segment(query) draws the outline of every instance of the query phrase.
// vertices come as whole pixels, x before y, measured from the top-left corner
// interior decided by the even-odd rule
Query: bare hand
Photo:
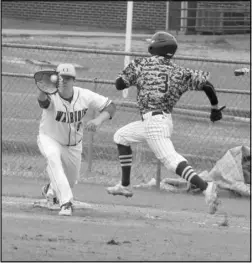
[[[91,120],[89,120],[86,124],[85,129],[89,131],[95,132],[97,129],[101,124],[99,120],[95,119]]]

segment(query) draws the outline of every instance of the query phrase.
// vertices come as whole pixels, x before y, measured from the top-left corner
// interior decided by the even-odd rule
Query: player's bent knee
[[[160,160],[164,165],[167,169],[172,170],[175,174],[176,172],[176,170],[178,166],[181,162],[187,162],[187,160],[183,157],[179,155],[175,156],[167,156],[163,158],[160,159]]]
[[[114,135],[113,139],[116,144],[127,145],[128,145],[127,141],[125,139],[121,134],[119,130],[114,134]]]

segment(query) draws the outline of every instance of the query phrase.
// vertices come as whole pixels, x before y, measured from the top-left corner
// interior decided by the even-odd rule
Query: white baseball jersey
[[[39,133],[47,135],[54,139],[62,145],[68,146],[72,146],[78,144],[82,140],[83,134],[83,125],[84,127],[83,118],[90,107],[100,111],[101,111],[112,102],[108,98],[93,92],[87,89],[83,89],[75,86],[73,88],[74,92],[72,101],[70,103],[62,98],[60,96],[58,93],[51,95],[49,95],[50,103],[49,107],[43,110],[42,116],[39,129]]]

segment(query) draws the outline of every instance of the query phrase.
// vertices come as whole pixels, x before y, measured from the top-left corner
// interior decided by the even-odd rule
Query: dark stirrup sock
[[[196,172],[192,169],[192,167],[188,165],[186,161],[184,161],[179,163],[176,169],[176,174],[180,176],[192,184],[199,188],[203,191],[207,189],[208,183],[199,177]]]
[[[132,162],[132,151],[130,146],[120,145],[122,144],[117,144],[119,157],[120,162],[122,169],[122,186],[126,186],[130,185],[130,177]]]

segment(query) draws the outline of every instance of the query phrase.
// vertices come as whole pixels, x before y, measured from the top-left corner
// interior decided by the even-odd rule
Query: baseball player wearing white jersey
[[[218,108],[218,100],[213,85],[208,81],[209,73],[198,70],[193,70],[176,65],[171,60],[177,49],[177,41],[172,35],[166,32],[157,32],[153,36],[148,48],[151,57],[137,58],[127,65],[117,79],[115,84],[118,91],[134,85],[137,87],[137,101],[142,120],[131,123],[119,129],[114,135],[114,141],[118,147],[118,152],[122,170],[122,181],[115,186],[106,188],[109,194],[131,197],[133,194],[130,184],[130,176],[132,161],[132,153],[131,144],[146,141],[155,155],[166,167],[202,190],[205,196],[206,202],[210,209],[210,213],[215,213],[218,205],[217,186],[212,182],[208,183],[200,178],[188,163],[186,159],[175,151],[171,138],[173,128],[172,115],[171,115],[173,108],[182,95],[189,90],[204,90],[212,106],[210,117],[211,121],[219,121],[222,117],[221,109]]]
[[[56,70],[58,72],[59,82],[58,92],[52,95],[40,91],[38,97],[38,103],[43,110],[39,128],[38,143],[39,148],[42,154],[47,159],[47,172],[51,182],[43,188],[42,192],[49,202],[59,203],[61,208],[59,215],[72,215],[72,208],[73,196],[72,189],[77,182],[79,178],[81,164],[82,142],[84,128],[89,131],[95,131],[105,121],[112,118],[116,110],[115,105],[110,99],[86,89],[74,86],[74,82],[76,77],[76,72],[73,64],[59,64]],[[85,126],[83,118],[89,108],[93,108],[101,112],[95,119],[88,121]]]

